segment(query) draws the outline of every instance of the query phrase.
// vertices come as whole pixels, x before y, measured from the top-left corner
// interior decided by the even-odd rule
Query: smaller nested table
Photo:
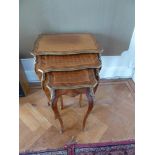
[[[84,117],[82,129],[84,129],[86,121],[87,118],[89,114],[93,107],[94,101],[94,89],[97,84],[97,81],[94,75],[94,73],[93,69],[89,69],[85,70],[81,70],[68,72],[53,72],[47,73],[47,88],[49,89],[51,98],[51,105],[53,110],[55,114],[55,118],[58,118],[59,121],[61,126],[61,132],[65,131],[64,130],[63,122],[57,108],[57,104],[58,98],[62,96],[63,95],[75,96],[81,94],[86,94],[86,95],[88,99],[88,109]]]
[[[101,63],[100,56],[102,49],[98,45],[93,35],[86,33],[76,34],[78,33],[71,33],[67,34],[43,34],[39,36],[35,43],[34,49],[33,51],[35,59],[35,70],[38,76],[41,81],[42,88],[44,91],[54,112],[55,116],[59,121],[61,126],[61,132],[65,131],[64,130],[63,122],[59,113],[57,106],[57,102],[59,97],[61,98],[61,104],[63,108],[63,104],[62,95],[76,96],[80,94],[80,102],[81,104],[82,94],[86,94],[88,101],[88,109],[84,117],[82,129],[84,129],[87,118],[89,114],[93,107],[94,101],[94,94],[97,88],[99,80],[99,72],[101,68]]]
[[[54,71],[69,71],[80,70],[90,68],[94,68],[98,69],[101,68],[101,62],[99,60],[99,54],[95,54],[89,53],[88,54],[84,54],[62,55],[49,55],[37,56],[37,67],[43,71],[44,73]]]

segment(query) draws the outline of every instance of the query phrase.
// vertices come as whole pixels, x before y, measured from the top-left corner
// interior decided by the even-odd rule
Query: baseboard
[[[103,67],[100,72],[100,77],[104,79],[112,79],[127,78],[132,78],[132,68],[127,67],[123,67],[117,66],[115,67]]]

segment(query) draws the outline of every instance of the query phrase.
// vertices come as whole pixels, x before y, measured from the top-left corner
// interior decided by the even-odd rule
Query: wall
[[[95,34],[97,39],[101,45],[104,49],[104,55],[120,55],[123,51],[128,50],[129,45],[133,31],[134,27],[134,0],[20,0],[19,3],[19,30],[20,58],[29,58],[31,57],[29,53],[33,48],[33,44],[38,34],[43,33],[80,32],[89,32]]]

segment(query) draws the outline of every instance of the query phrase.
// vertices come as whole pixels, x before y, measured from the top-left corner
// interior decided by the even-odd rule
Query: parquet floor
[[[79,96],[73,98],[64,96],[64,101],[65,109],[61,110],[59,109],[64,123],[65,131],[63,134],[58,133],[60,128],[58,120],[54,120],[54,115],[52,110],[47,104],[47,99],[42,90],[38,88],[36,89],[32,89],[32,93],[26,97],[20,98],[20,106],[19,110],[20,122],[19,126],[20,132],[20,152],[27,150],[40,150],[50,148],[54,148],[63,147],[67,143],[73,138],[75,140],[79,143],[89,143],[111,141],[134,139],[134,125],[135,127],[134,118],[134,83],[130,80],[103,80],[101,81],[95,96],[96,96],[94,108],[88,118],[86,125],[85,132],[81,131],[83,117],[87,109],[87,100],[85,96],[83,98],[82,106],[80,109],[79,102]],[[60,100],[59,103],[60,106]]]

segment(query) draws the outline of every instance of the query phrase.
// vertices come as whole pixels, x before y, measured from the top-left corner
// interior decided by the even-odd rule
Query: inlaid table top
[[[94,74],[94,70],[92,69],[86,69],[84,70],[69,71],[67,72],[63,71],[57,72],[51,72],[47,73],[47,76],[48,86],[53,88],[56,89],[74,89],[81,88],[92,87],[92,88],[96,86],[97,82],[97,81]]]
[[[98,54],[76,54],[72,55],[56,55],[42,56],[38,56],[37,63],[38,68],[42,70],[44,73],[52,71],[68,71],[84,69],[89,68],[100,68],[101,66],[101,61],[100,63]]]
[[[66,34],[43,34],[39,36],[35,44],[34,53],[36,55],[64,55],[71,54],[88,53],[100,53],[101,51],[93,35],[85,33],[80,34],[72,33],[68,33]]]

